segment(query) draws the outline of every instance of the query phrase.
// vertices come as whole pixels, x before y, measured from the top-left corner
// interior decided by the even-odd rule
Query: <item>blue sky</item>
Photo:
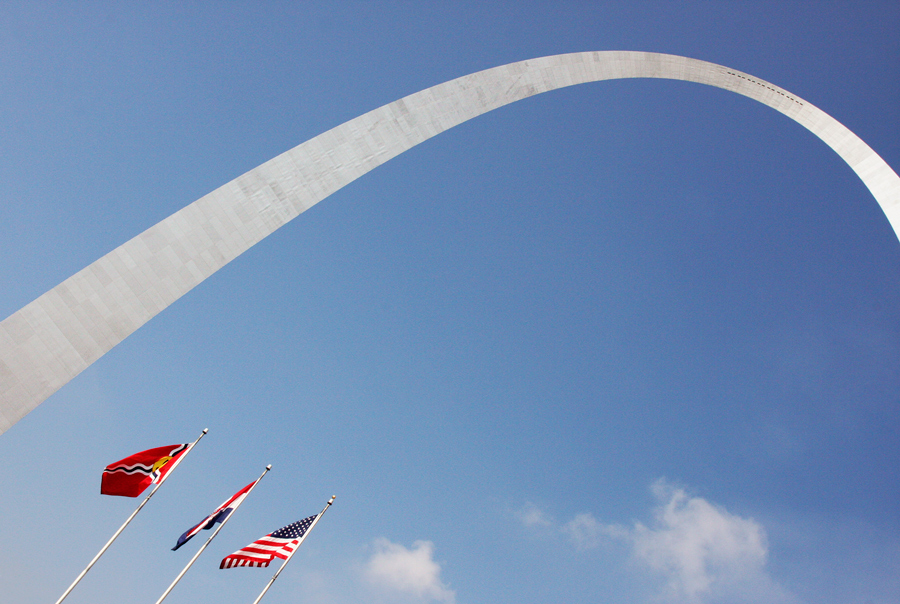
[[[900,243],[865,186],[825,144],[780,114],[732,93],[688,83],[640,80],[597,83],[540,95],[465,123],[394,159],[311,209],[233,262],[136,332],[0,438],[0,586],[9,602],[54,601],[138,503],[99,495],[100,470],[129,453],[208,435],[66,602],[155,601],[200,544],[170,552],[178,536],[272,463],[271,471],[166,601],[251,602],[272,574],[268,569],[217,570],[219,559],[268,532],[314,513],[335,493],[335,504],[264,600],[270,603],[476,604],[489,602],[886,603],[900,602],[900,404]],[[678,54],[727,65],[777,84],[826,111],[861,137],[896,170],[900,163],[900,6],[893,2],[531,3],[243,3],[214,4],[4,3],[0,15],[0,313],[7,316],[108,251],[225,182],[333,126],[405,95],[474,71],[537,56],[587,50],[642,50]]]

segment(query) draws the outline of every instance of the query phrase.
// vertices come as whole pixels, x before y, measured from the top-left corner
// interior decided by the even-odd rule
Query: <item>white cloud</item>
[[[561,525],[553,523],[545,513],[535,507],[518,517],[529,528],[551,524],[579,550],[588,550],[610,542],[626,543],[635,561],[665,585],[663,599],[669,603],[701,604],[706,602],[763,603],[769,604],[795,602],[793,598],[772,580],[765,568],[768,555],[767,537],[763,526],[752,519],[740,517],[700,497],[689,496],[684,489],[672,487],[664,481],[658,481],[651,488],[658,501],[650,523],[635,522],[632,528],[617,524],[605,524],[589,513],[579,513],[570,521]]]
[[[674,488],[661,481],[652,486],[660,505],[655,509],[652,527],[636,523],[630,537],[635,557],[666,578],[670,596],[686,602],[700,602],[742,592],[744,601],[755,601],[765,593],[766,601],[785,600],[785,595],[773,584],[765,570],[768,553],[768,545],[764,528],[754,520],[737,516],[701,498],[688,496],[683,489]]]
[[[560,528],[579,549],[591,549],[597,547],[605,540],[612,538],[619,538],[628,537],[629,531],[617,525],[609,525],[599,522],[589,513],[579,513],[573,519]]]
[[[525,526],[530,528],[537,527],[548,527],[553,526],[554,522],[547,514],[534,504],[530,502],[526,502],[522,509],[516,512],[516,516]]]
[[[415,541],[410,549],[382,538],[374,542],[375,551],[364,567],[364,573],[369,582],[380,589],[391,592],[398,592],[424,602],[436,601],[451,604],[455,603],[455,594],[441,579],[441,566],[433,559],[434,545],[429,541]]]

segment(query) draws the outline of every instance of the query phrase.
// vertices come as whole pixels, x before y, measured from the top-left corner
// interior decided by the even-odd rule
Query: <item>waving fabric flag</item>
[[[102,474],[101,487],[101,494],[128,497],[137,497],[151,484],[158,483],[174,465],[174,462],[190,448],[190,444],[178,444],[146,450],[127,457],[106,467]]]
[[[254,481],[246,486],[221,505],[211,514],[198,524],[193,527],[180,536],[175,547],[172,548],[173,552],[179,548],[202,530],[207,530],[213,527],[214,524],[223,522],[234,509],[239,506],[257,481]]]
[[[286,559],[297,546],[300,540],[318,515],[314,515],[281,528],[224,558],[220,564],[220,569],[236,567],[267,567],[275,557]]]

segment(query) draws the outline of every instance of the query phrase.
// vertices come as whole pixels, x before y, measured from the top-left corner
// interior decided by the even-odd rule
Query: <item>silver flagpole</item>
[[[265,469],[258,479],[254,482],[252,487],[248,491],[245,497],[231,511],[203,545],[196,553],[167,589],[157,601],[156,604],[160,604],[169,594],[175,586],[189,569],[199,556],[225,525],[234,515],[239,507],[256,486],[263,477],[272,467],[270,463]]]
[[[165,473],[150,493],[145,499],[129,517],[104,546],[57,601],[56,604],[60,604],[64,600],[121,533],[162,485],[168,477],[177,467],[199,441],[209,430],[204,428],[201,434],[182,455],[178,457],[169,471]]]
[[[276,572],[262,591],[253,603],[254,604],[258,604],[263,597],[293,556],[302,544],[306,537],[308,536],[327,509],[331,506],[334,501],[336,496],[333,495],[319,515],[315,519],[312,524],[303,535],[294,549],[287,557],[280,568]]]

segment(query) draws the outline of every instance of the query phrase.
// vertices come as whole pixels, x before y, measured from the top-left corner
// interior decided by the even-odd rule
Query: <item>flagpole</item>
[[[237,504],[216,529],[204,544],[196,553],[167,589],[157,601],[156,604],[160,604],[169,594],[175,586],[189,569],[195,561],[219,532],[231,518],[246,498],[252,491],[258,483],[272,467],[271,464],[266,466],[265,470],[253,484],[253,485],[247,492],[245,497]]]
[[[333,495],[319,515],[315,519],[312,524],[302,536],[294,550],[289,553],[282,565],[275,573],[263,590],[253,603],[254,604],[258,604],[271,586],[275,581],[291,559],[305,539],[311,532],[319,520],[325,512],[331,506],[334,501],[336,496]]]
[[[69,594],[123,531],[138,513],[162,485],[168,477],[177,467],[180,463],[190,452],[203,436],[209,431],[205,428],[197,439],[189,446],[188,450],[178,457],[172,466],[162,477],[149,494],[144,500],[115,533],[86,567],[57,601],[56,604],[60,604]]]

